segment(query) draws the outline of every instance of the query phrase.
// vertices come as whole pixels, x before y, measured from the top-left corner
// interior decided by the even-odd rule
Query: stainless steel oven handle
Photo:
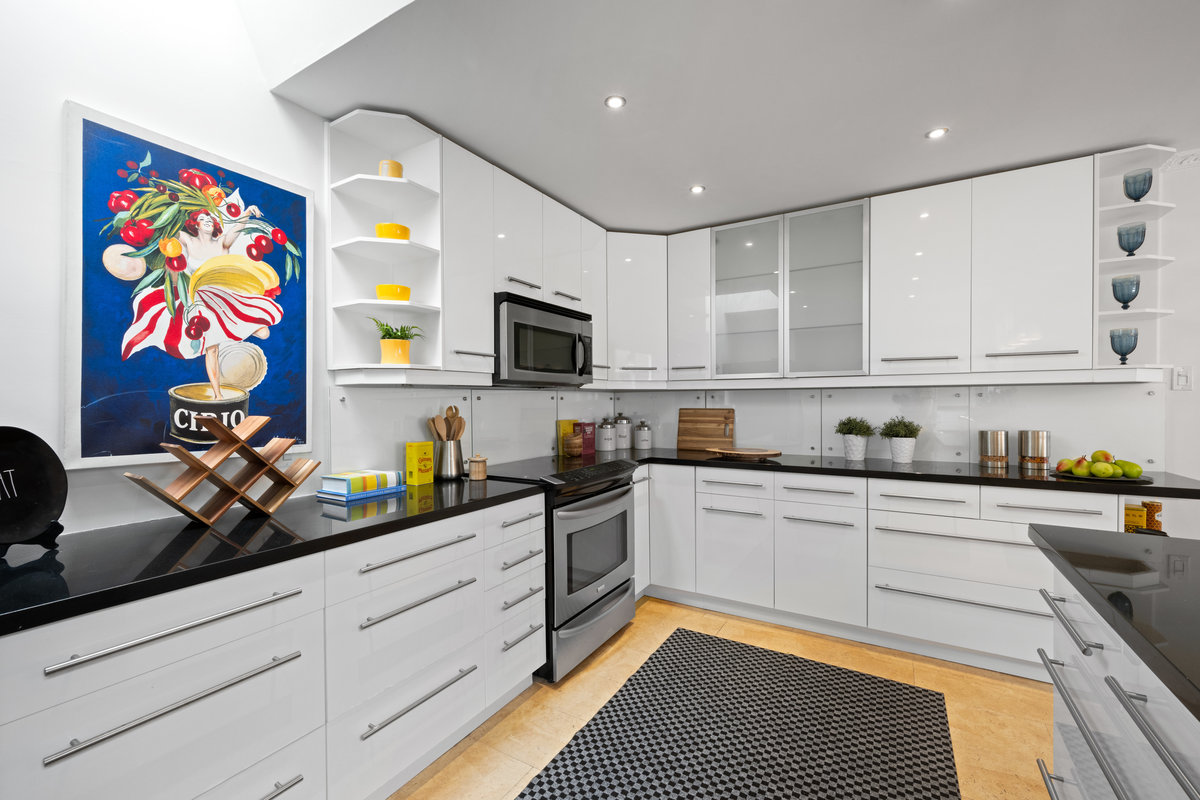
[[[616,610],[624,599],[634,593],[633,581],[631,580],[624,591],[618,592],[609,600],[603,602],[604,610],[599,614],[583,623],[564,627],[558,630],[556,635],[560,639],[567,639],[581,634],[593,625]]]
[[[556,519],[566,521],[594,516],[596,512],[608,506],[616,504],[634,491],[631,485],[617,492],[599,497],[594,501],[583,501],[571,507],[573,510],[555,511]]]
[[[1133,701],[1148,702],[1148,698],[1144,695],[1129,692],[1124,689],[1114,676],[1106,675],[1104,680],[1128,715],[1132,718],[1136,726],[1146,739],[1190,800],[1200,800],[1200,790],[1185,772],[1148,720],[1134,704]]]
[[[506,571],[537,556],[542,554],[545,550],[541,548],[528,550],[528,553],[511,562],[502,562],[501,567],[502,571]]]

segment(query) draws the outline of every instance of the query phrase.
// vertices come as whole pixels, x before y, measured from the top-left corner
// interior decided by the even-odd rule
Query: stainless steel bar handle
[[[887,526],[874,526],[875,530],[894,533],[910,534],[989,543],[1033,548],[1037,546],[1031,542],[1025,542],[995,538],[970,536],[911,529],[899,528]]]
[[[648,476],[632,481],[632,485],[638,485],[649,481],[652,479]]]
[[[845,527],[855,527],[855,523],[843,521],[838,521],[822,519],[787,515],[781,517],[786,520],[815,523]]]
[[[1153,727],[1133,701],[1147,702],[1146,696],[1129,692],[1124,689],[1115,677],[1107,675],[1104,680],[1135,724],[1148,741],[1155,752],[1181,787],[1190,800],[1200,800],[1200,789],[1186,773]]]
[[[748,516],[762,517],[765,515],[761,512],[738,510],[715,507],[702,507],[702,510],[713,512],[727,513],[732,514]]]
[[[956,355],[940,355],[936,356],[920,356],[898,357],[881,357],[880,362],[911,362],[922,361],[945,360],[956,360],[960,357]]]
[[[460,669],[457,675],[435,688],[404,708],[377,724],[368,722],[367,730],[360,735],[360,740],[364,741],[417,708],[476,670],[479,666],[474,664],[466,668]]]
[[[694,366],[673,366],[669,368],[672,370],[702,370],[707,369],[707,365],[696,365]]]
[[[45,667],[42,672],[47,676],[127,650],[183,632],[294,596],[301,594],[303,590],[299,587],[287,591],[274,593],[270,596],[253,602],[168,629],[85,655],[73,655],[66,661]]]
[[[660,367],[648,366],[622,366],[618,369],[626,371],[657,371]]]
[[[1051,614],[1018,607],[992,603],[971,599],[926,592],[898,587],[887,584],[874,584],[875,588],[886,591],[925,597],[981,607],[1039,617],[1051,618]]]
[[[1043,648],[1037,648],[1037,653],[1049,675],[1054,686],[1075,723],[1087,746],[1113,792],[1119,800],[1131,800],[1103,752],[1100,748],[1094,734],[1088,726],[1073,697],[1057,673],[1056,666],[1065,666],[1064,662],[1052,659],[1048,656]]]
[[[453,352],[460,355],[475,356],[486,358],[495,358],[497,354],[482,352],[456,349]]]
[[[1048,605],[1058,621],[1063,627],[1073,642],[1083,655],[1092,656],[1092,649],[1104,650],[1103,644],[1087,641],[1083,639],[1063,612],[1058,608],[1057,603],[1066,603],[1066,598],[1059,597],[1050,595],[1045,589],[1039,589],[1039,594]]]
[[[501,524],[501,528],[505,528],[543,516],[544,512],[540,511],[530,513],[516,519],[503,521]]]
[[[606,369],[611,369],[612,367],[608,365],[593,363],[593,368]]]
[[[506,652],[519,644],[533,634],[544,627],[544,623],[538,623],[534,625],[530,625],[528,630],[522,634],[516,639],[511,642],[507,641],[503,641],[502,652]]]
[[[601,515],[610,510],[619,512],[623,510],[624,499],[633,492],[632,484],[623,489],[613,490],[608,494],[595,498],[577,502],[569,508],[577,510],[554,511],[555,518],[562,521],[584,519]]]
[[[304,778],[302,774],[300,774],[285,782],[276,782],[273,791],[264,796],[261,800],[273,800],[279,797],[287,791],[302,782]]]
[[[559,290],[554,290],[553,293],[554,295],[564,297],[573,301],[582,302],[582,298]]]
[[[968,500],[956,498],[947,498],[932,496],[911,495],[895,493],[882,493],[881,491],[880,496],[897,499],[905,499],[965,504]]]
[[[765,484],[761,483],[736,481],[712,479],[702,479],[702,482],[706,484],[726,485],[735,486],[744,486],[758,488],[764,488]]]
[[[539,548],[528,551],[528,553],[513,561],[509,562],[502,562],[501,568],[503,572],[511,568],[527,561],[543,553],[545,549]]]
[[[455,584],[437,591],[427,596],[376,617],[367,617],[358,627],[363,630],[411,610],[476,582],[477,578],[472,577],[460,580]]]
[[[544,586],[530,587],[529,591],[510,601],[504,601],[502,605],[502,610],[507,610],[534,596],[543,591],[545,587]]]
[[[476,532],[459,536],[453,539],[423,548],[377,563],[368,563],[359,569],[359,573],[363,574],[414,558],[418,556],[460,543],[477,537]]]
[[[1064,782],[1063,778],[1050,772],[1041,758],[1037,758],[1037,765],[1045,786],[1049,800],[1061,800],[1053,781]]]
[[[302,651],[296,651],[284,656],[276,656],[268,663],[150,713],[85,740],[72,739],[67,748],[43,758],[43,765],[48,766],[100,743],[108,740],[206,698],[300,657]]]
[[[1006,503],[995,503],[996,507],[1023,510],[1028,510],[1058,512],[1091,515],[1103,515],[1103,510],[1087,509],[1080,509],[1056,507],[1026,505]]]
[[[857,491],[851,490],[847,490],[820,488],[797,486],[785,486],[781,487],[786,490],[797,491],[803,491],[817,493],[846,495],[855,495]]]
[[[506,275],[506,281],[513,282],[525,286],[529,288],[538,290],[543,289],[541,285],[510,275]]]
[[[989,358],[1002,357],[1015,357],[1032,356],[1055,355],[1072,355],[1080,353],[1078,349],[1069,349],[1067,350],[1053,350],[1035,351],[1013,352],[1004,352],[986,353],[985,357]]]

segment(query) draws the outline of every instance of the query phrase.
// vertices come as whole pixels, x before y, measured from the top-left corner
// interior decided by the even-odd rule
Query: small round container
[[[617,450],[616,431],[616,426],[610,418],[603,418],[602,422],[597,426],[595,447],[598,452],[606,452]]]
[[[979,464],[990,469],[996,469],[1007,468],[1008,464],[1007,443],[1007,430],[980,430],[978,434],[979,438]]]
[[[644,450],[652,449],[652,430],[646,421],[642,420],[633,430],[633,449]]]
[[[1018,434],[1018,446],[1020,470],[1027,472],[1049,472],[1052,467],[1050,460],[1050,432],[1045,430],[1020,430]]]
[[[616,449],[628,449],[632,447],[632,420],[618,411],[618,415],[613,420],[616,430]]]
[[[407,226],[397,223],[385,222],[375,224],[375,233],[377,238],[382,238],[402,240],[408,240],[410,237],[410,230]]]
[[[402,301],[409,301],[411,298],[411,288],[405,285],[393,284],[378,284],[375,288],[377,299],[381,300]]]
[[[387,159],[379,161],[378,174],[383,177],[403,178],[403,165],[398,161]]]
[[[487,478],[487,458],[483,457],[479,454],[475,454],[474,456],[468,459],[469,475],[469,480],[474,481],[485,481]]]

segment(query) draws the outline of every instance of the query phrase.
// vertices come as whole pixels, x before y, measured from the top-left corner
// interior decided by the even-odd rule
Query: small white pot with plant
[[[916,439],[922,429],[920,425],[901,416],[897,416],[890,419],[879,428],[879,436],[888,439],[891,451],[891,458],[894,463],[912,463],[914,454]]]
[[[845,459],[849,461],[861,461],[865,459],[868,439],[876,433],[875,428],[865,418],[851,417],[842,418],[835,427],[835,433],[843,436]]]

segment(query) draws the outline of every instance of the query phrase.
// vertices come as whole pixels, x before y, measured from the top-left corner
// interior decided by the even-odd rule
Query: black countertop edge
[[[1030,524],[1029,537],[1079,594],[1136,654],[1154,674],[1196,718],[1200,721],[1200,688],[1168,657],[1111,604],[1097,590],[1060,552],[1054,541],[1058,532],[1063,536],[1079,535],[1080,529],[1038,524]],[[1127,537],[1144,537],[1157,540],[1162,538],[1151,534],[1126,533],[1096,530],[1086,530],[1089,536],[1108,538],[1114,541],[1124,537],[1125,541],[1133,541]]]

